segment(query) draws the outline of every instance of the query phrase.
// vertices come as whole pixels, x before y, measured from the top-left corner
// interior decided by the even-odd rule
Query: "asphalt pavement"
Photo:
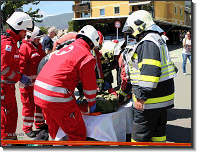
[[[173,109],[169,109],[168,112],[167,133],[166,131],[167,138],[167,142],[182,143],[191,143],[192,139],[191,138],[191,118],[192,114],[191,109],[191,95],[192,91],[191,82],[191,65],[188,59],[186,66],[187,76],[183,75],[182,68],[182,48],[181,44],[177,45],[168,45],[170,54],[172,60],[178,68],[179,69],[177,77],[175,79],[175,106]],[[32,138],[28,138],[24,133],[22,130],[23,121],[22,120],[22,105],[20,97],[20,95],[18,87],[18,82],[16,85],[16,95],[18,107],[18,120],[17,129],[16,133],[18,134],[18,139],[21,140],[33,140]],[[116,80],[116,72],[117,71],[113,70],[114,79]],[[113,82],[113,87],[115,87],[117,82]],[[35,130],[35,127],[32,128]]]

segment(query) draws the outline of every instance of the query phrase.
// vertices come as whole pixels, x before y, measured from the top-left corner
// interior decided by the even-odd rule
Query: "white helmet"
[[[87,25],[83,27],[78,33],[76,37],[76,39],[79,35],[83,35],[89,38],[93,43],[95,47],[98,47],[99,45],[100,39],[99,35],[97,31],[94,27],[90,25]]]
[[[39,29],[41,28],[39,28],[36,26],[35,25],[33,32],[27,32],[26,37],[28,38],[29,36],[29,39],[31,42],[34,41],[35,38],[39,38],[45,34]]]
[[[144,10],[139,10],[134,12],[130,15],[129,16],[126,21],[123,29],[122,32],[125,32],[130,31],[127,33],[132,33],[132,34],[134,37],[139,34],[143,32],[144,31],[146,31],[151,30],[160,32],[160,30],[163,30],[157,26],[154,22],[149,12],[148,12]]]
[[[34,28],[34,23],[31,17],[27,14],[23,12],[14,12],[8,20],[6,21],[13,29],[18,30],[23,30],[30,31],[32,32]]]

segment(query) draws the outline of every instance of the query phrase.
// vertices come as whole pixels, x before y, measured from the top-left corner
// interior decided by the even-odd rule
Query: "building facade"
[[[154,20],[158,25],[162,26],[167,25],[167,29],[171,26],[175,24],[176,28],[183,29],[190,28],[191,24],[191,13],[190,15],[190,19],[187,14],[188,14],[185,10],[185,1],[74,1],[73,9],[74,13],[74,19],[72,20],[85,21],[96,20],[99,22],[104,22],[108,21],[109,23],[118,20],[124,25],[124,23],[129,15],[131,13],[138,10],[145,10],[149,12],[152,16]]]

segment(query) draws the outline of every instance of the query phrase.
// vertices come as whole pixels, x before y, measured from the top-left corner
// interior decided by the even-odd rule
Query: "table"
[[[103,114],[96,116],[87,115],[83,115],[83,117],[86,127],[87,131],[86,136],[92,138],[96,140],[103,141],[114,141],[125,142],[126,140],[126,134],[131,134],[132,130],[133,111],[132,106],[132,100],[130,100],[130,101],[120,106],[118,110],[115,112],[107,114]],[[55,140],[59,140],[61,137],[65,136],[65,133],[60,128],[56,136]]]

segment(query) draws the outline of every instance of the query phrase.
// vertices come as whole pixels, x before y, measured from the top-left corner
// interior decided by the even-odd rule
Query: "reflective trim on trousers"
[[[73,98],[71,95],[69,98],[55,97],[49,96],[41,93],[34,90],[34,95],[39,98],[50,102],[68,102],[73,100]]]
[[[22,123],[26,126],[33,126],[33,122],[24,122]]]
[[[96,101],[96,98],[92,98],[94,99],[87,99],[87,102],[92,102]]]
[[[34,113],[34,116],[43,116],[43,114],[41,113]]]
[[[35,120],[34,118],[35,122],[43,122],[44,120],[44,118],[35,118]]]
[[[31,117],[23,116],[23,120],[34,120],[34,117]]]
[[[47,90],[59,93],[67,94],[68,90],[65,88],[53,86],[46,83],[42,82],[38,80],[35,81],[35,85],[36,85]]]
[[[154,142],[166,142],[166,136],[161,136],[163,137],[153,137],[150,139]]]
[[[91,91],[85,90],[83,88],[84,93],[88,95],[92,95],[97,93],[97,90],[89,90]]]

